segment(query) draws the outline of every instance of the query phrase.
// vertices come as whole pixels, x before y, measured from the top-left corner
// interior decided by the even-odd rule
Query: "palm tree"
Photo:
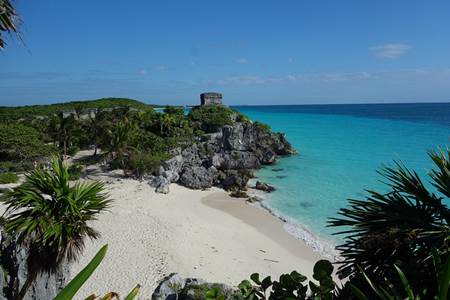
[[[92,135],[92,141],[94,144],[94,156],[96,156],[98,151],[98,147],[100,134],[104,129],[105,125],[105,121],[103,112],[101,108],[97,108],[93,117],[90,113],[89,115],[89,127],[91,131]]]
[[[128,155],[132,147],[132,141],[136,135],[137,129],[136,124],[130,121],[125,117],[123,120],[114,125],[112,129],[107,131],[107,140],[105,144],[106,148],[110,155],[112,160],[118,160],[120,165],[123,170],[125,166],[125,159]]]
[[[38,275],[44,272],[53,273],[58,270],[63,262],[71,262],[77,259],[84,247],[85,238],[97,239],[100,234],[87,223],[96,219],[99,213],[109,207],[110,201],[104,191],[104,184],[99,182],[69,184],[69,176],[68,169],[61,160],[54,158],[51,163],[51,169],[37,168],[27,175],[25,183],[4,196],[0,200],[8,206],[4,216],[3,224],[7,232],[18,237],[18,243],[26,248],[29,254],[27,259],[28,275],[26,281],[18,294],[16,299],[22,299]]]
[[[429,154],[436,167],[429,173],[431,186],[424,184],[417,173],[408,169],[401,162],[396,162],[394,167],[385,167],[380,173],[384,178],[389,189],[388,193],[381,193],[374,191],[368,191],[369,195],[365,200],[349,200],[349,207],[339,210],[340,217],[330,219],[329,224],[342,230],[339,234],[344,234],[344,243],[337,247],[344,259],[338,272],[342,277],[357,278],[360,268],[372,279],[381,281],[376,284],[382,284],[385,278],[397,278],[394,264],[401,268],[410,281],[411,286],[429,286],[428,292],[432,293],[436,291],[436,283],[426,274],[433,274],[434,265],[434,258],[439,257],[443,260],[450,251],[450,211],[444,202],[450,199],[450,149],[430,151]],[[432,186],[437,190],[431,191]]]
[[[58,142],[58,146],[63,153],[63,159],[67,154],[67,150],[71,143],[72,143],[72,139],[73,135],[77,128],[77,122],[75,119],[74,115],[64,116],[63,112],[60,112],[57,117],[58,118],[53,118],[51,124],[50,122],[50,127],[54,127],[50,131],[55,132],[55,136]]]
[[[0,0],[0,50],[3,50],[6,45],[6,43],[4,40],[3,32],[8,33],[14,33],[18,34],[17,26],[21,24],[21,20],[16,10],[12,4],[10,0]]]

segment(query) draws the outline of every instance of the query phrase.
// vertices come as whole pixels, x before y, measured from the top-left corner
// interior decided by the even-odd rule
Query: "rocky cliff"
[[[216,186],[229,190],[239,190],[245,188],[249,179],[253,176],[253,171],[261,166],[275,163],[279,156],[295,154],[295,150],[282,133],[274,133],[261,124],[248,122],[236,122],[235,124],[223,126],[218,132],[204,135],[199,141],[184,149],[175,149],[173,158],[163,163],[158,172],[148,178],[149,184],[155,187],[157,192],[169,193],[169,183],[176,182],[191,189],[203,189]]]
[[[16,240],[6,235],[2,228],[0,228],[0,299],[13,299],[17,296],[27,277],[28,272],[27,263],[27,253],[25,249],[19,246],[16,242]],[[70,274],[68,266],[64,266],[61,270],[55,274],[43,274],[39,275],[26,294],[24,299],[53,299],[61,289],[65,286]]]

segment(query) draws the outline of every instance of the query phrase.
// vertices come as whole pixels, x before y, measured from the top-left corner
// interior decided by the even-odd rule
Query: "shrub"
[[[147,153],[139,151],[132,151],[126,161],[125,168],[126,173],[130,174],[130,173],[134,176],[138,178],[142,178],[146,174],[154,172],[161,164],[165,160],[169,158],[169,155],[165,153]]]
[[[237,113],[236,120],[238,122],[246,123],[250,123],[251,121],[247,116],[241,113],[237,112],[235,113]]]
[[[74,145],[75,146],[71,146],[68,150],[67,153],[69,156],[73,156],[77,154],[80,150],[80,148],[79,147]]]
[[[278,281],[272,281],[270,275],[261,280],[258,273],[255,273],[250,276],[251,281],[247,280],[243,280],[238,287],[244,299],[253,299],[257,300],[270,299],[331,299],[335,293],[335,284],[331,276],[334,268],[330,262],[326,260],[318,260],[314,266],[313,273],[313,277],[318,283],[311,281],[308,282],[306,277],[295,271],[288,274],[282,274]],[[308,293],[308,286],[311,291]]]
[[[10,172],[11,171],[15,171],[17,167],[17,163],[16,163],[9,161],[4,161],[0,162],[0,173]]]
[[[79,180],[81,176],[81,172],[83,168],[82,166],[78,164],[73,164],[75,165],[71,165],[68,169],[69,176],[69,180]]]
[[[256,121],[255,123],[254,121],[254,125],[259,128],[263,130],[263,131],[270,132],[271,130],[270,126],[264,123],[263,123]]]
[[[43,157],[49,156],[49,155],[56,150],[51,146],[47,145],[42,141],[39,133],[34,128],[21,124],[16,124],[13,123],[9,124],[0,124],[0,157],[5,160],[18,161],[29,161]]]
[[[201,106],[192,108],[188,116],[190,121],[196,126],[202,130],[208,133],[216,132],[225,125],[233,125],[233,119],[237,114],[230,108],[223,106],[210,105],[212,106]]]
[[[4,184],[15,183],[19,180],[19,177],[14,173],[8,172],[6,173],[1,173],[0,176],[0,184]]]
[[[166,114],[175,115],[173,116],[183,117],[184,115],[184,109],[183,107],[175,106],[166,106],[164,109],[164,113]]]

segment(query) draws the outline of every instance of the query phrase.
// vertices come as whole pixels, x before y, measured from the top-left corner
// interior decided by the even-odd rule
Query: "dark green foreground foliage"
[[[380,172],[389,188],[389,192],[382,194],[375,191],[369,191],[369,198],[362,200],[349,200],[349,207],[339,210],[340,217],[331,219],[330,225],[342,230],[339,234],[345,234],[344,243],[337,247],[344,259],[338,273],[341,277],[349,279],[354,282],[367,282],[361,274],[360,269],[371,279],[373,283],[387,289],[385,278],[389,279],[389,283],[399,290],[402,284],[397,275],[396,266],[400,268],[408,279],[414,294],[420,294],[426,288],[425,298],[432,299],[431,295],[436,295],[438,288],[436,276],[432,276],[436,266],[436,260],[445,261],[450,251],[450,211],[446,204],[450,199],[450,151],[439,150],[428,153],[436,167],[429,173],[432,190],[421,179],[415,171],[410,170],[401,163],[396,163],[394,167],[386,167]]]
[[[19,180],[19,178],[15,173],[7,172],[5,173],[0,173],[0,184],[4,184],[15,183]]]

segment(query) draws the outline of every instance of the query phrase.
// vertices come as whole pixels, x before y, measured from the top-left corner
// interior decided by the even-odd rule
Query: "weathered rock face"
[[[5,234],[2,228],[0,228],[0,289],[0,299],[14,299],[23,285],[27,277],[28,272],[27,267],[27,251],[18,245],[17,245],[16,241]],[[67,283],[70,275],[69,266],[65,266],[60,271],[53,275],[45,274],[40,274],[26,294],[25,299],[53,299],[57,294]]]
[[[224,284],[214,283],[208,283],[204,280],[192,278],[183,278],[177,274],[171,274],[162,280],[152,295],[152,300],[176,300],[187,299],[191,300],[198,299],[206,299],[206,292],[215,287],[222,296],[226,299],[235,299],[236,289]]]
[[[294,149],[281,133],[273,133],[256,124],[238,122],[232,126],[223,126],[219,132],[203,136],[200,141],[182,150],[179,150],[173,158],[165,162],[155,176],[150,176],[149,183],[156,188],[156,192],[167,193],[171,182],[177,182],[182,185],[194,189],[204,189],[213,186],[218,186],[227,190],[235,190],[244,188],[249,180],[253,175],[253,170],[258,169],[263,165],[274,164],[279,156],[295,154]]]

